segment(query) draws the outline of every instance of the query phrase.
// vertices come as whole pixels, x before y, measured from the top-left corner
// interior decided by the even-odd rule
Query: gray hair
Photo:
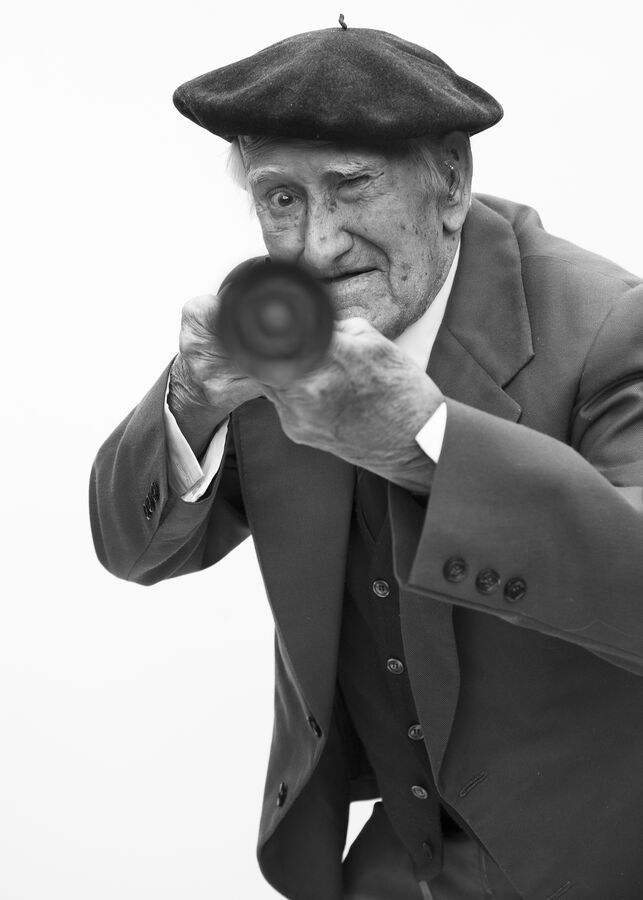
[[[408,139],[395,144],[388,148],[391,152],[408,155],[416,164],[421,178],[428,193],[439,198],[446,194],[446,183],[444,167],[444,161],[440,159],[441,144],[439,138],[425,137]],[[228,151],[227,170],[236,185],[247,191],[248,187],[244,157],[244,151],[257,149],[276,140],[275,138],[259,136],[240,136],[233,139]],[[320,146],[331,146],[333,142],[327,141],[315,142]]]

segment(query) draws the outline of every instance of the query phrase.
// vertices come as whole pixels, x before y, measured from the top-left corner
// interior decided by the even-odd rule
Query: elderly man
[[[276,721],[259,838],[259,861],[266,877],[285,897],[309,900],[464,900],[471,898],[634,900],[643,896],[643,287],[639,278],[544,231],[534,210],[488,196],[471,197],[470,135],[494,124],[503,113],[495,100],[424,49],[382,32],[341,27],[295,36],[246,59],[186,83],[174,95],[180,112],[232,143],[232,157],[251,193],[270,258],[302,264],[328,285],[338,322],[324,364],[286,388],[275,389],[246,377],[226,355],[217,333],[218,296],[199,297],[185,305],[178,357],[100,450],[91,479],[92,524],[99,558],[114,574],[146,585],[210,566],[252,533],[276,623]],[[374,813],[342,862],[350,800],[375,798]]]

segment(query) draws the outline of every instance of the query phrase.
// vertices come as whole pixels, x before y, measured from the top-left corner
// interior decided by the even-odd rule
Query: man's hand
[[[326,362],[322,366],[289,387],[279,390],[265,386],[260,389],[276,407],[284,431],[291,440],[327,451],[351,463],[367,469],[414,492],[425,493],[429,491],[434,465],[415,442],[414,437],[444,399],[432,380],[393,343],[384,337],[364,318],[351,318],[338,323]]]
[[[183,307],[179,344],[180,352],[173,364],[170,376],[169,405],[183,433],[197,455],[204,449],[217,425],[236,408],[245,402],[263,394],[263,386],[243,374],[223,350],[217,334],[216,325],[220,299],[213,295],[202,295],[192,299]]]

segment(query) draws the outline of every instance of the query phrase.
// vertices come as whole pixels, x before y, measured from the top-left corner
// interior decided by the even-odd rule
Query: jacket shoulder
[[[613,290],[616,294],[623,293],[642,282],[642,278],[628,271],[614,262],[598,254],[580,247],[572,242],[547,232],[537,211],[528,205],[485,194],[476,194],[475,198],[486,207],[502,217],[514,231],[524,265],[529,261],[537,265],[539,260],[545,270],[549,264],[566,264],[569,268],[569,278],[582,282],[594,280],[604,292],[608,287],[608,281],[614,281]]]
[[[536,339],[539,332],[546,332],[573,335],[578,349],[587,348],[614,307],[624,304],[632,314],[630,297],[632,293],[640,298],[643,280],[612,261],[546,231],[537,211],[527,205],[488,195],[476,195],[476,199],[493,214],[500,216],[513,231],[519,254],[525,297]]]

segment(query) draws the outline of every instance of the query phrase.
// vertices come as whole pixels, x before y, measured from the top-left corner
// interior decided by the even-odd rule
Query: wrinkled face
[[[419,318],[436,295],[446,275],[453,251],[453,237],[444,231],[438,200],[429,194],[417,162],[408,155],[329,144],[286,140],[272,141],[243,152],[249,187],[252,193],[267,250],[272,258],[305,264],[328,285],[339,318],[362,316],[388,338],[396,338],[407,326]]]

